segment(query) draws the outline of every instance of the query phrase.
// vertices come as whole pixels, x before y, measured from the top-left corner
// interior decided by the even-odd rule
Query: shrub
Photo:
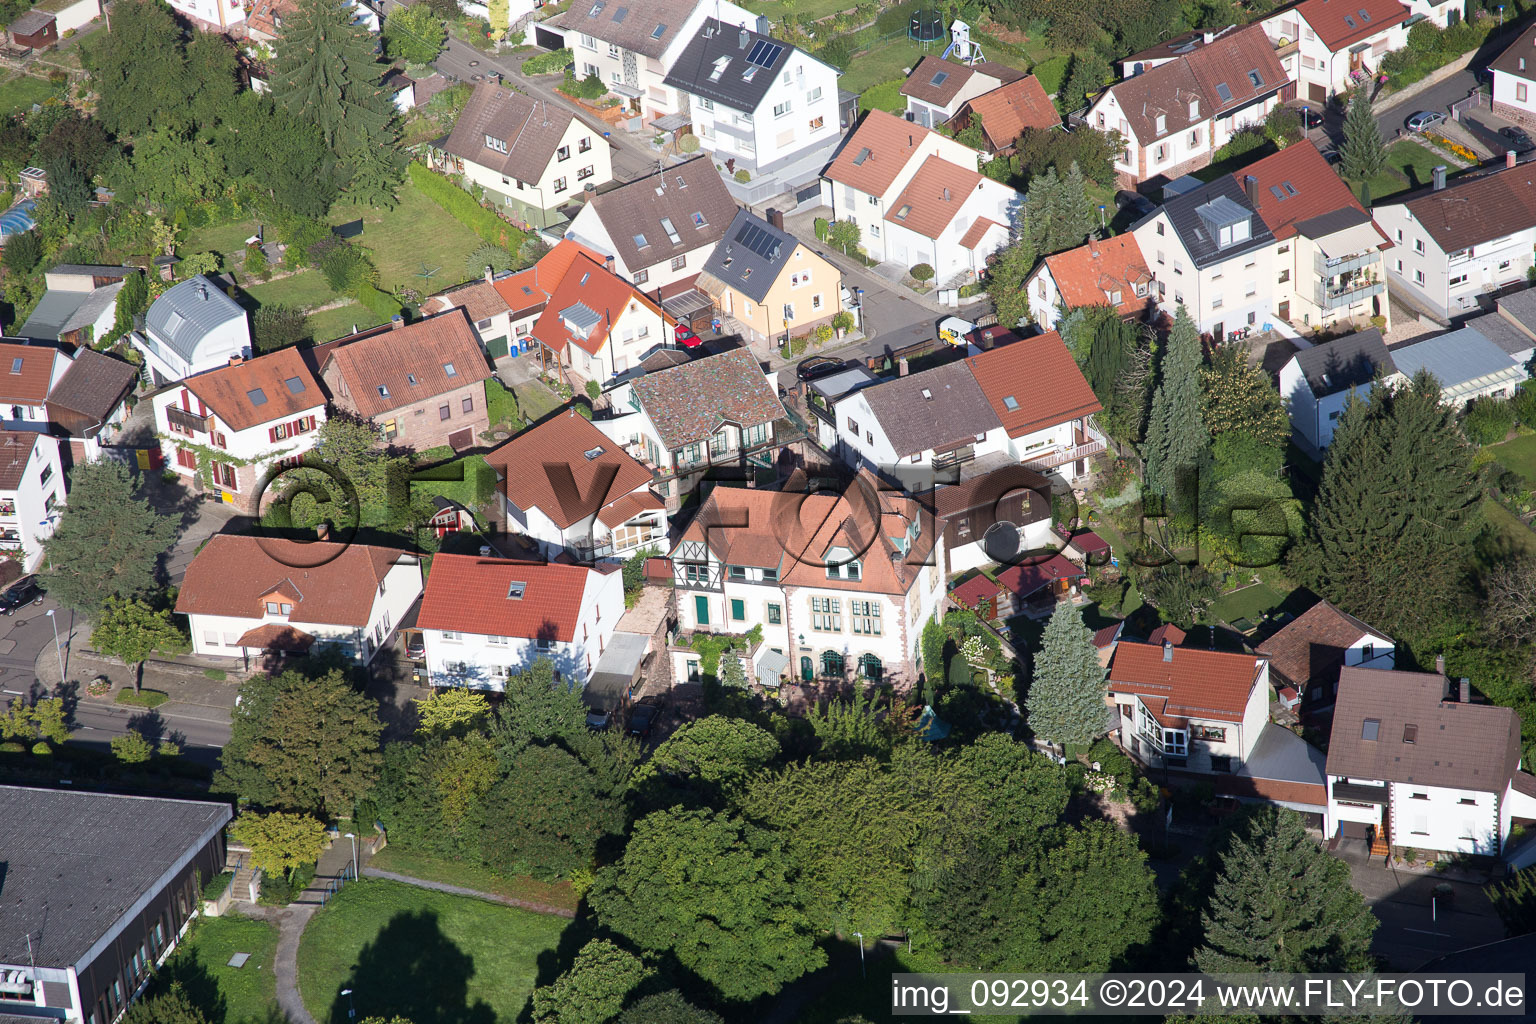
[[[831,321],[831,325],[834,330],[848,331],[853,329],[855,325],[853,314],[845,310],[839,312],[834,315]]]
[[[243,266],[246,273],[267,280],[271,275],[270,267],[264,251],[259,244],[253,243],[247,247]]]
[[[596,402],[601,396],[601,387],[599,383],[595,381],[590,380],[586,382],[585,389],[587,396],[592,402]]]
[[[364,284],[354,294],[357,299],[376,316],[381,318],[381,322],[388,321],[402,312],[402,307],[390,294],[382,291],[370,284]]]
[[[336,239],[334,243],[327,242],[318,247],[318,260],[320,268],[330,288],[339,295],[353,294],[364,285],[371,285],[376,276],[376,271],[366,251]]]
[[[914,266],[910,269],[910,275],[916,280],[920,282],[925,282],[933,279],[935,273],[934,268],[930,265],[925,263],[921,263]]]
[[[525,61],[522,67],[525,74],[532,75],[539,75],[552,73],[571,67],[574,62],[574,56],[572,50],[568,48],[563,48],[534,56]]]
[[[54,753],[51,745],[46,741],[40,740],[33,744],[31,751],[34,755],[41,756],[50,756]]]
[[[846,71],[852,62],[854,51],[851,39],[848,35],[838,35],[830,38],[815,52],[819,59],[841,71]]]
[[[422,193],[435,202],[458,221],[471,229],[484,240],[511,251],[519,249],[526,237],[525,233],[483,208],[467,193],[446,178],[431,171],[421,163],[414,162],[408,167],[412,182]]]
[[[24,743],[17,741],[0,742],[0,753],[9,754],[21,754],[26,753],[27,748]]]
[[[1436,54],[1444,47],[1444,31],[1431,21],[1426,20],[1418,23],[1411,27],[1407,36],[1407,51],[1420,54]]]
[[[734,180],[744,184],[750,181],[752,176],[745,168],[735,171]]]
[[[686,133],[679,137],[677,144],[680,152],[686,155],[690,155],[698,152],[701,145],[697,136],[691,133]]]
[[[1479,398],[1468,404],[1463,421],[1463,429],[1469,439],[1478,445],[1491,445],[1503,441],[1514,425],[1516,414],[1511,402],[1488,398]]]
[[[818,217],[813,220],[813,227],[816,238],[820,241],[826,242],[830,224],[825,218]]]
[[[567,68],[564,81],[560,88],[562,92],[577,99],[590,100],[599,99],[607,93],[608,89],[600,79],[591,75],[578,79],[571,68]]]
[[[1263,134],[1250,128],[1236,133],[1229,141],[1214,154],[1211,162],[1216,163],[1243,155],[1266,146],[1268,141]]]
[[[109,744],[113,754],[124,765],[142,764],[150,760],[153,749],[147,740],[137,731],[130,731],[125,734],[112,738]]]
[[[1516,417],[1521,424],[1536,429],[1536,386],[1522,385],[1516,392],[1510,403]]]
[[[899,93],[904,80],[898,79],[872,85],[861,94],[859,104],[861,111],[880,110],[891,112],[901,112],[905,106],[905,98]]]
[[[834,329],[828,324],[823,324],[816,327],[815,332],[815,338],[818,345],[823,344],[830,340],[834,337]]]
[[[1069,70],[1071,59],[1069,54],[1058,54],[1036,64],[1032,71],[1048,95],[1055,96],[1064,85]]]

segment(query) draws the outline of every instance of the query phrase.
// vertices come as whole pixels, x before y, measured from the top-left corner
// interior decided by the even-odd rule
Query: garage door
[[[535,26],[535,42],[538,46],[548,50],[557,50],[564,47],[564,36],[543,26]]]
[[[1325,103],[1327,99],[1326,87],[1318,83],[1311,83],[1309,86],[1309,101],[1319,103]]]
[[[489,356],[493,359],[504,357],[508,355],[508,339],[505,335],[497,338],[490,339],[486,344]]]

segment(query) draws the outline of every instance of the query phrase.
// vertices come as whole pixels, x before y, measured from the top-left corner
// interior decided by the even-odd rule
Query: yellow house
[[[771,223],[741,209],[699,274],[698,288],[712,296],[721,317],[736,322],[728,328],[739,332],[760,355],[783,342],[786,335],[799,336],[830,322],[841,309],[841,271],[784,231],[781,213],[769,211]]]

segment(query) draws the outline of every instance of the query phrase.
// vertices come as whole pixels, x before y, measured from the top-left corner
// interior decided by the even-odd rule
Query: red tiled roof
[[[320,541],[305,543],[244,535],[217,534],[198,552],[186,570],[175,609],[178,613],[227,616],[248,619],[264,617],[263,597],[281,591],[294,600],[289,622],[357,626],[366,626],[381,584],[398,559],[415,559],[409,552],[375,546]]]
[[[65,358],[59,350],[45,346],[0,342],[0,403],[43,404],[48,394],[56,360]]]
[[[1000,592],[999,584],[983,575],[979,574],[951,590],[951,597],[958,604],[971,609],[977,608],[982,601],[994,601]]]
[[[1096,648],[1103,649],[1108,647],[1118,639],[1125,623],[1119,621],[1095,631],[1093,635],[1093,643]]]
[[[1182,629],[1174,624],[1168,623],[1159,626],[1152,630],[1148,637],[1148,643],[1158,645],[1168,642],[1176,646],[1182,645],[1187,637],[1187,633]]]
[[[627,494],[598,513],[598,521],[611,528],[618,526],[644,511],[660,510],[665,508],[664,502],[651,491],[645,490]]]
[[[280,623],[268,623],[250,630],[240,636],[236,646],[266,650],[275,650],[296,653],[307,652],[312,646],[316,639],[313,635]]]
[[[566,239],[559,242],[533,266],[496,281],[492,285],[515,314],[520,315],[542,308],[579,255],[599,264],[604,262],[603,256],[575,241]]]
[[[964,84],[977,74],[1001,83],[1009,83],[1023,77],[1022,73],[1008,66],[985,61],[972,66],[946,60],[941,57],[929,55],[922,58],[901,86],[899,93],[939,107],[946,107],[957,96]],[[944,77],[937,85],[933,80],[942,73]]]
[[[989,218],[978,217],[962,237],[960,243],[961,247],[973,251],[991,228],[1005,226]]]
[[[929,238],[937,239],[944,233],[972,192],[981,187],[982,175],[973,169],[956,165],[937,155],[929,155],[922,163],[897,198],[889,204],[884,220],[907,228]]]
[[[416,622],[421,629],[448,630],[483,635],[573,641],[589,576],[596,570],[583,566],[483,558],[468,555],[438,554],[433,561]],[[508,598],[509,588],[512,582],[524,583],[522,599]]]
[[[462,309],[457,308],[398,328],[386,328],[336,342],[322,366],[335,364],[353,402],[364,418],[379,415],[489,378],[490,370],[473,328]],[[454,374],[447,373],[451,364]]]
[[[1304,19],[1330,51],[1336,53],[1353,44],[1385,32],[1390,28],[1408,19],[1411,13],[1407,5],[1395,0],[1303,0],[1293,8]]]
[[[243,430],[265,423],[290,419],[304,411],[325,406],[326,400],[298,348],[288,347],[248,360],[216,369],[185,379],[181,385],[193,393],[224,423],[234,430]]]
[[[1248,175],[1256,179],[1256,209],[1265,224],[1279,241],[1296,235],[1296,223],[1344,209],[1366,212],[1353,193],[1315,147],[1310,145],[1296,145],[1287,147],[1244,168],[1232,176],[1242,188]],[[1281,199],[1272,192],[1277,187],[1287,198]]]
[[[909,160],[935,132],[883,110],[871,110],[850,136],[824,174],[829,180],[845,184],[870,195],[883,196]]]
[[[499,485],[510,502],[520,509],[538,508],[562,530],[611,507],[650,483],[652,473],[625,452],[623,448],[582,416],[565,415],[552,418],[524,431],[486,455],[486,462],[504,478]],[[587,452],[601,451],[592,459],[585,457]]]
[[[1051,332],[1000,346],[966,360],[997,416],[1011,437],[1020,437],[1045,427],[1084,417],[1100,410],[1101,406],[1058,333]],[[1013,398],[1016,408],[1009,409],[1007,398]]]
[[[982,131],[995,151],[1011,147],[1025,128],[1043,129],[1060,126],[1061,118],[1036,76],[1029,75],[968,101],[958,114],[963,117],[967,109],[980,116]]]
[[[1015,565],[998,574],[997,581],[1003,589],[1019,597],[1027,597],[1055,581],[1062,579],[1077,579],[1086,575],[1084,570],[1063,556],[1056,553],[1041,563]]]
[[[509,311],[509,305],[494,284],[481,279],[456,286],[431,296],[437,311],[445,311],[456,306],[462,306],[472,321],[481,321]]]
[[[1168,713],[1194,718],[1213,718],[1240,722],[1258,674],[1259,661],[1251,655],[1204,650],[1177,646],[1170,648],[1171,658],[1165,660],[1164,646],[1123,641],[1118,644],[1109,672],[1109,690],[1119,693],[1134,693],[1153,700],[1166,699]]]
[[[1091,241],[1082,246],[1047,257],[1045,263],[1066,307],[1106,305],[1116,291],[1122,295],[1116,311],[1126,317],[1141,312],[1148,299],[1136,297],[1136,285],[1150,283],[1151,274],[1134,235],[1127,232],[1108,239]]]
[[[659,313],[654,304],[629,283],[607,269],[601,259],[595,259],[583,252],[577,254],[559,283],[554,288],[547,303],[530,332],[538,341],[555,352],[563,352],[570,343],[594,355],[600,351],[611,329],[632,303],[639,303]],[[577,305],[584,306],[599,318],[584,337],[572,332],[561,313]]]

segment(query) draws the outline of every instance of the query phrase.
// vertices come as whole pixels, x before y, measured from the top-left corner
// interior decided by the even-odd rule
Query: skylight
[[[442,364],[446,376],[451,378],[457,376],[457,371],[455,366],[451,361],[446,363]]]
[[[931,390],[927,388],[923,388],[920,392],[921,396],[924,400],[932,400],[932,394]]]
[[[1257,69],[1248,71],[1247,75],[1248,79],[1255,88],[1261,87],[1264,83],[1261,75]]]
[[[669,217],[662,217],[659,222],[672,243],[676,244],[680,242],[680,237]]]
[[[1221,82],[1216,84],[1216,89],[1219,97],[1223,103],[1232,101],[1232,94],[1227,83]]]
[[[13,374],[20,374],[22,371],[23,361],[23,357],[14,357],[12,363],[10,372]]]
[[[651,38],[655,39],[659,39],[664,35],[667,28],[667,25],[663,23],[656,26],[651,35]]]
[[[1353,17],[1349,15],[1345,15],[1344,20],[1347,26],[1353,29],[1357,27],[1356,23]]]
[[[648,247],[649,243],[646,237],[643,233],[637,233],[633,236],[633,240],[638,249],[643,249]]]
[[[1359,9],[1358,13],[1362,22],[1367,23],[1371,22],[1371,15],[1364,9]]]
[[[380,396],[386,398],[390,397],[390,393],[386,385],[378,385],[377,390]]]
[[[1403,740],[1404,744],[1412,744],[1416,743],[1418,728],[1416,724],[1409,723],[1404,725]]]
[[[751,82],[755,77],[759,69],[756,65],[747,67],[743,72],[742,77],[743,81]]]
[[[853,160],[854,166],[861,166],[872,154],[868,146],[860,149]]]
[[[418,380],[414,373],[408,373],[407,376],[408,383],[413,387],[418,386]]]
[[[1019,410],[1019,404],[1015,395],[1008,395],[1004,397],[1003,402],[1005,409],[1011,412]]]
[[[525,581],[513,581],[509,583],[507,597],[511,600],[523,600],[527,585]]]
[[[612,23],[618,24],[623,22],[628,13],[628,7],[622,6],[616,9],[611,19]]]
[[[1281,184],[1287,195],[1294,196],[1298,194],[1298,191],[1290,181],[1286,181]]]
[[[603,10],[606,5],[606,0],[598,0],[593,5],[589,13],[589,17],[595,17]]]
[[[712,71],[709,77],[710,81],[718,81],[732,60],[729,56],[723,56],[715,60]]]
[[[930,85],[936,87],[940,86],[946,81],[949,76],[948,71],[939,71],[933,75]]]
[[[696,211],[692,215],[692,220],[695,227],[700,228],[707,226],[707,221],[701,212]]]
[[[261,406],[267,403],[268,400],[263,389],[258,387],[248,391],[247,395],[253,406]]]
[[[1368,741],[1375,741],[1378,739],[1380,723],[1380,719],[1368,718],[1363,720],[1361,738]]]
[[[592,461],[602,456],[605,452],[605,449],[602,445],[583,452],[584,458],[588,461]]]
[[[292,395],[302,393],[305,389],[305,385],[302,379],[298,377],[290,377],[285,380],[285,384]]]
[[[895,213],[895,219],[900,220],[904,220],[911,211],[911,204],[903,204]]]

